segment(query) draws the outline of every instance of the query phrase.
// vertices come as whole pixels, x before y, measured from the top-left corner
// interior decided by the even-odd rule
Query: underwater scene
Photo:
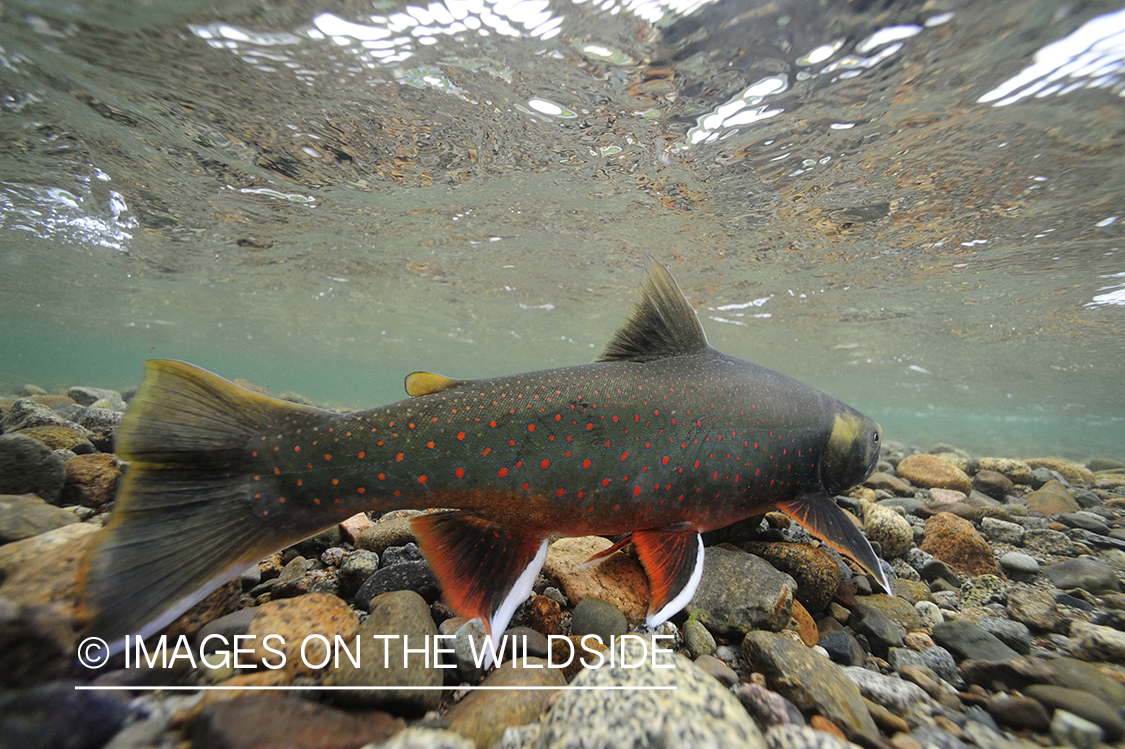
[[[1125,115],[1125,7],[1117,0],[4,0],[0,5],[0,747],[448,747],[753,747],[757,749],[1088,749],[1125,740]]]

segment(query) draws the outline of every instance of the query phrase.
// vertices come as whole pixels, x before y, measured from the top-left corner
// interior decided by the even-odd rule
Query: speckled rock
[[[1005,581],[994,575],[985,574],[972,578],[968,578],[963,581],[959,592],[959,596],[962,607],[978,607],[993,603],[1003,604],[1006,600],[1008,585]]]
[[[990,517],[984,517],[981,521],[981,530],[984,535],[992,540],[1013,545],[1021,545],[1027,530],[1024,526]]]
[[[1074,656],[1083,660],[1102,661],[1125,664],[1125,633],[1110,627],[1097,625],[1075,620],[1070,627],[1070,640],[1068,646]]]
[[[333,644],[337,635],[345,642],[350,642],[358,632],[358,618],[352,609],[338,597],[317,593],[313,593],[294,598],[272,601],[261,606],[251,621],[247,634],[254,635],[259,646],[252,659],[276,665],[281,658],[265,649],[265,638],[273,633],[283,638],[283,645],[273,641],[271,647],[285,654],[284,671],[295,677],[333,671],[331,659],[325,667],[315,669],[308,667],[323,662],[331,653],[319,639],[309,636],[320,635]]]
[[[928,703],[930,699],[924,690],[912,683],[857,666],[843,668],[843,673],[858,686],[863,696],[900,714],[907,713],[917,705]]]
[[[625,689],[620,691],[571,690],[565,691],[545,718],[541,732],[533,746],[537,749],[625,749],[645,747],[745,747],[749,749],[766,749],[765,741],[756,725],[736,698],[716,680],[682,656],[661,653],[657,656],[656,665],[672,667],[653,668],[652,650],[645,652],[639,643],[627,639],[623,645],[627,664],[645,661],[639,668],[624,668],[619,664],[585,669],[573,681],[572,686],[585,687],[606,685],[675,686],[676,691],[636,690]]]
[[[714,638],[704,625],[696,619],[689,619],[683,627],[684,643],[686,649],[693,659],[703,655],[713,655],[716,650],[716,642]]]
[[[1016,484],[1029,485],[1032,480],[1032,468],[1023,461],[1006,458],[985,457],[974,460],[978,471],[994,471],[1004,475]]]
[[[981,627],[1020,654],[1027,655],[1030,651],[1031,640],[1029,628],[1022,623],[1001,617],[983,617],[977,622]]]
[[[365,549],[356,549],[344,558],[339,568],[337,579],[339,595],[346,600],[352,598],[366,580],[378,570],[379,564],[379,558],[376,553]]]
[[[401,546],[411,542],[417,542],[408,518],[422,513],[416,511],[404,510],[383,516],[371,526],[361,531],[355,542],[356,547],[374,552],[380,555],[390,546]]]
[[[1051,515],[1070,512],[1076,512],[1080,510],[1080,506],[1069,491],[1058,480],[1051,480],[1035,491],[1024,496],[1028,509],[1046,515]]]
[[[61,502],[65,504],[73,504],[96,508],[103,507],[114,500],[118,484],[122,474],[122,464],[114,455],[105,453],[93,453],[74,457],[65,463],[65,482],[62,493]]]
[[[796,599],[811,613],[819,612],[832,600],[842,579],[842,572],[836,562],[822,549],[801,543],[763,542],[749,542],[739,545],[742,549],[765,560],[777,570],[791,576],[797,584]]]
[[[1066,710],[1056,709],[1052,718],[1049,729],[1051,737],[1060,745],[1074,749],[1093,749],[1104,742],[1105,738],[1103,730],[1094,723]]]
[[[879,542],[884,557],[888,558],[901,556],[913,546],[913,531],[911,526],[903,516],[892,510],[872,502],[861,502],[864,515],[864,531],[869,540]]]
[[[1030,553],[1040,555],[1070,555],[1073,550],[1073,542],[1066,534],[1047,528],[1033,528],[1028,530],[1024,540],[1024,548]]]
[[[483,682],[481,686],[517,688],[512,690],[486,690],[470,692],[465,698],[451,708],[445,716],[451,730],[473,740],[476,746],[487,749],[499,739],[507,727],[522,725],[536,720],[545,710],[554,692],[543,689],[530,690],[525,687],[565,687],[567,683],[558,669],[546,667],[546,661],[538,658],[521,659],[516,662],[507,662],[495,669]]]
[[[845,676],[840,667],[801,644],[783,635],[759,631],[748,633],[742,644],[742,655],[754,669],[764,674],[770,687],[790,700],[801,710],[817,712],[842,727],[847,735],[875,737],[878,733],[857,686]]]
[[[897,474],[917,487],[954,489],[967,495],[972,491],[971,480],[964,472],[951,463],[936,456],[922,453],[908,456],[901,461],[897,467]]]
[[[80,405],[89,406],[100,400],[108,400],[114,409],[125,409],[125,403],[120,392],[114,390],[82,386],[73,386],[67,392],[67,396]]]
[[[458,733],[445,729],[427,728],[419,726],[412,726],[406,728],[387,741],[376,745],[371,749],[475,749],[476,744]]]
[[[348,704],[362,706],[386,705],[408,713],[420,713],[437,708],[441,699],[441,691],[409,689],[418,686],[440,686],[443,682],[443,670],[436,668],[432,656],[427,664],[423,653],[412,654],[404,667],[404,638],[412,648],[421,648],[424,643],[436,644],[434,638],[438,633],[425,600],[413,591],[397,591],[382,595],[370,602],[370,616],[359,627],[357,639],[365,645],[385,642],[378,637],[390,636],[385,647],[366,647],[358,668],[344,657],[339,666],[328,670],[324,683],[331,686],[399,686],[404,688],[393,691],[340,691],[335,693],[337,699]],[[441,644],[442,649],[450,647],[448,640]]]
[[[440,595],[441,591],[439,583],[428,562],[424,560],[406,561],[394,565],[381,567],[364,582],[354,596],[355,605],[360,608],[367,608],[372,600],[386,593],[396,591],[411,591],[420,595],[428,602],[434,602]]]
[[[74,512],[50,505],[33,493],[23,495],[0,495],[0,545],[37,535],[79,521]]]
[[[631,627],[644,621],[647,611],[649,594],[648,581],[640,564],[630,556],[617,552],[589,567],[581,568],[582,564],[595,554],[608,548],[613,544],[608,539],[597,536],[576,538],[563,538],[550,545],[543,571],[545,575],[557,579],[570,602],[575,605],[586,597],[593,597],[608,601],[624,614]]]
[[[1042,568],[1042,574],[1057,587],[1064,590],[1079,588],[1095,594],[1106,592],[1117,592],[1121,588],[1113,568],[1097,559],[1085,556],[1066,560]]]
[[[927,520],[924,540],[920,547],[924,551],[945,562],[961,574],[970,575],[992,574],[998,576],[1002,575],[991,549],[970,522],[949,513],[941,513]]]
[[[701,581],[687,609],[713,632],[728,636],[736,636],[754,629],[781,631],[789,622],[796,583],[789,575],[779,572],[762,559],[746,552],[734,551],[719,547],[707,548]]]
[[[49,503],[58,504],[65,480],[65,464],[62,458],[37,440],[22,434],[1,434],[0,439],[0,494],[35,494]]]
[[[1055,630],[1062,618],[1052,594],[1046,590],[1040,588],[1024,587],[1016,586],[1009,591],[1006,610],[1011,618],[1026,625],[1032,630],[1049,632]]]
[[[922,627],[923,623],[917,610],[910,602],[901,597],[882,594],[874,594],[869,596],[857,596],[856,601],[860,604],[876,609],[893,622],[900,625],[908,632]]]
[[[90,441],[90,435],[85,431],[68,426],[56,425],[37,426],[19,430],[13,433],[22,434],[40,442],[52,450],[69,450],[76,454],[95,453],[96,449]]]
[[[77,425],[58,415],[48,406],[33,399],[24,398],[16,400],[10,407],[4,409],[2,423],[5,432],[12,433],[25,429],[43,426],[63,426],[75,429]]]

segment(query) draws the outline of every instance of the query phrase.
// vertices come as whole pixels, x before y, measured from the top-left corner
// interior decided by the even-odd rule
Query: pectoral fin
[[[463,381],[454,379],[430,372],[418,371],[407,375],[405,379],[405,388],[408,395],[415,397],[434,394],[459,385],[463,384]]]
[[[485,519],[459,511],[451,511],[417,516],[410,520],[419,545],[442,586],[445,597],[454,611],[468,618],[481,618],[487,631],[498,636],[505,630],[516,608],[530,595],[535,580],[546,559],[547,539],[520,534]]]
[[[799,494],[793,501],[777,504],[780,509],[834,549],[852,558],[870,575],[876,580],[887,593],[891,593],[891,587],[878,559],[866,538],[849,518],[825,492]]]
[[[632,539],[649,580],[651,592],[651,599],[646,623],[651,627],[657,626],[685,607],[694,595],[702,576],[704,556],[704,550],[701,536],[697,531],[688,529],[675,531],[659,530],[637,531],[632,534]]]

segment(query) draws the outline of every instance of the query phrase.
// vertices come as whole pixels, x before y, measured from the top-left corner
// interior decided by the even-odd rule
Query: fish
[[[667,268],[648,254],[638,298],[625,322],[593,363],[491,378],[462,380],[423,371],[405,376],[406,400],[350,414],[332,412],[250,391],[196,366],[175,360],[151,360],[118,431],[116,449],[126,466],[111,518],[79,569],[79,618],[85,632],[111,642],[155,634],[212,591],[269,555],[360,513],[412,509],[435,510],[411,518],[412,530],[454,613],[480,619],[489,633],[503,633],[518,605],[528,598],[554,536],[626,535],[592,563],[631,542],[651,586],[647,625],[657,627],[689,604],[704,572],[703,533],[777,509],[850,558],[889,593],[891,587],[869,542],[831,497],[866,480],[879,458],[880,425],[838,400],[787,375],[712,349],[695,312]]]

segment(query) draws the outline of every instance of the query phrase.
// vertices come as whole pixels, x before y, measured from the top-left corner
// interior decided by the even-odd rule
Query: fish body
[[[130,463],[111,523],[84,567],[83,613],[87,631],[107,639],[154,632],[214,588],[262,557],[363,511],[447,508],[412,520],[416,536],[454,610],[500,632],[529,592],[546,555],[546,537],[629,534],[653,587],[648,623],[656,625],[687,605],[702,573],[702,532],[781,508],[856,561],[888,588],[871,548],[829,496],[867,478],[878,456],[879,426],[838,400],[785,375],[711,349],[690,306],[663,265],[651,260],[634,314],[595,363],[467,382],[421,372],[406,377],[407,400],[369,410],[341,415],[256,394],[183,362],[153,360],[118,434],[118,453]]]

